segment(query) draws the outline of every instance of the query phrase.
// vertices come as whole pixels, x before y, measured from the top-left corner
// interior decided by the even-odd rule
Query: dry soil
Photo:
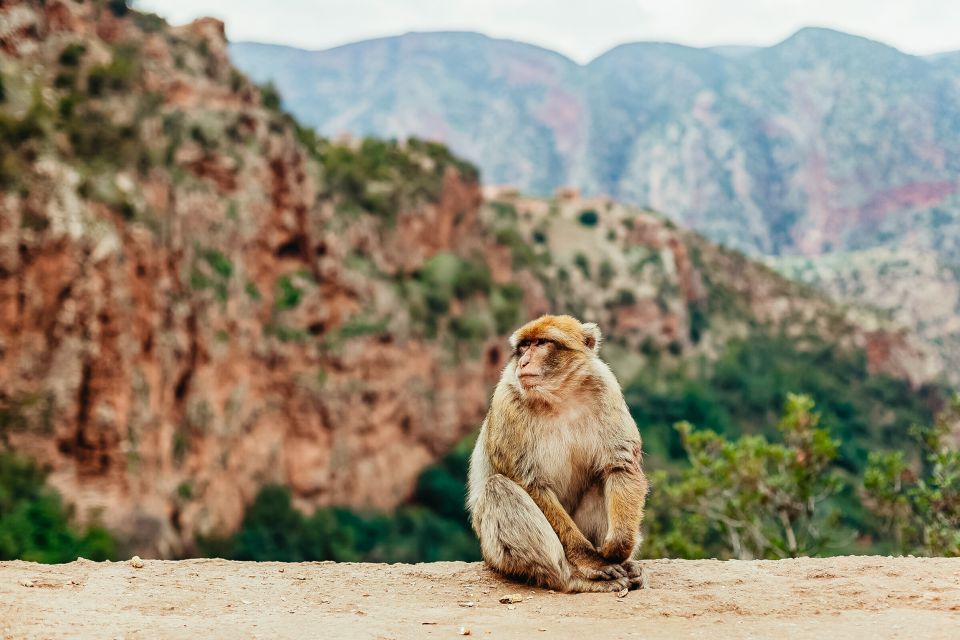
[[[298,564],[235,562],[212,559],[176,561],[146,560],[140,569],[128,562],[100,563],[85,561],[50,566],[18,561],[0,563],[0,636],[16,638],[452,638],[467,634],[482,638],[724,638],[928,638],[960,638],[960,559],[846,557],[773,561],[646,561],[649,588],[620,597],[615,594],[559,594],[503,580],[479,563],[441,563],[410,565],[327,563]],[[523,600],[512,604],[500,604],[500,597],[519,593]]]

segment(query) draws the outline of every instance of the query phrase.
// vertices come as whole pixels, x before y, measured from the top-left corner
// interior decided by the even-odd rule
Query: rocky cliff
[[[383,148],[407,162],[411,178],[401,189],[388,176],[377,184],[377,195],[390,200],[390,218],[366,213],[336,189],[289,119],[266,104],[260,92],[228,64],[223,25],[210,19],[172,30],[150,16],[109,10],[108,4],[65,2],[6,2],[0,14],[4,191],[0,197],[0,390],[5,440],[54,469],[50,481],[87,517],[96,516],[153,553],[177,553],[192,536],[237,527],[245,504],[267,482],[290,484],[302,506],[333,503],[388,507],[406,497],[419,470],[475,426],[483,414],[487,388],[499,362],[480,353],[454,358],[439,339],[416,334],[397,283],[438,252],[467,255],[483,245],[476,238],[480,194],[475,175],[427,149]]]
[[[141,553],[166,556],[189,552],[196,537],[232,531],[258,489],[269,483],[289,485],[298,508],[333,504],[387,509],[406,499],[420,470],[480,423],[490,388],[506,356],[504,337],[518,322],[549,310],[568,311],[602,323],[609,336],[609,356],[625,376],[655,355],[680,364],[688,358],[712,357],[723,343],[764,326],[800,339],[814,331],[839,349],[866,350],[871,368],[922,384],[934,378],[937,366],[905,332],[866,313],[843,309],[733,252],[721,249],[652,213],[570,194],[550,201],[497,192],[484,205],[475,169],[436,144],[417,141],[326,141],[281,112],[277,94],[260,90],[229,64],[223,25],[211,19],[172,29],[156,16],[129,11],[123,2],[13,1],[0,6],[0,445],[24,452],[52,470],[50,480],[84,520],[99,519]]]

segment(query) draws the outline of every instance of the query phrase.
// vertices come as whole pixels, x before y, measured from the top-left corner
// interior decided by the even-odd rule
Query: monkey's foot
[[[604,580],[588,579],[581,576],[574,576],[570,578],[567,590],[569,592],[618,592],[623,590],[632,588],[628,577],[622,577],[610,580]]]
[[[642,589],[647,587],[647,578],[646,573],[641,563],[635,560],[627,560],[621,565],[627,574],[630,589]]]
[[[629,579],[628,569],[622,564],[612,564],[606,565],[600,564],[595,566],[582,566],[578,567],[579,572],[585,579],[597,581],[606,581],[620,579]]]

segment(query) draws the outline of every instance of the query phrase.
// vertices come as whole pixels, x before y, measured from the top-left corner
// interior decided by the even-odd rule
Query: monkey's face
[[[510,343],[514,350],[513,358],[509,366],[504,372],[508,382],[514,386],[524,398],[550,404],[561,402],[582,387],[584,379],[590,377],[592,359],[596,358],[600,337],[599,329],[592,323],[582,324],[574,318],[567,316],[543,316],[519,328],[511,337]]]
[[[524,398],[552,405],[562,401],[578,388],[577,382],[589,371],[588,357],[582,352],[565,346],[547,338],[536,337],[518,342],[515,358],[515,371],[517,383]]]
[[[545,338],[523,339],[517,346],[516,354],[518,358],[516,368],[517,377],[522,387],[527,390],[543,383],[548,375],[555,373],[557,366],[559,345],[555,342]]]

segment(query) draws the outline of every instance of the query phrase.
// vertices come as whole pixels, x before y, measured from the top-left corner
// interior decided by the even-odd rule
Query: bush
[[[357,512],[341,507],[320,508],[311,516],[306,516],[293,508],[288,488],[277,486],[264,487],[246,511],[240,531],[230,538],[201,540],[201,548],[205,554],[241,560],[305,561],[322,560],[388,562],[423,562],[449,560],[480,560],[479,546],[471,530],[464,504],[464,487],[473,440],[468,438],[457,445],[449,454],[423,471],[418,480],[412,501],[391,513],[375,512]]]
[[[111,62],[106,65],[98,65],[90,69],[87,81],[88,92],[91,96],[101,97],[110,92],[127,92],[131,90],[139,74],[138,52],[134,44],[126,44],[115,47]]]
[[[922,459],[919,472],[907,465],[903,451],[884,453],[871,451],[864,477],[864,488],[867,505],[883,522],[883,526],[894,533],[894,544],[899,552],[939,556],[960,556],[960,449],[948,442],[960,419],[960,396],[957,396],[946,410],[938,416],[933,426],[915,426],[910,430],[921,443]]]
[[[597,225],[599,220],[599,216],[595,210],[585,210],[580,213],[578,220],[581,224],[585,226],[592,227]]]
[[[276,87],[272,82],[269,82],[259,87],[261,95],[261,102],[264,107],[270,110],[280,112],[282,100],[279,92]]]
[[[581,271],[585,278],[589,280],[591,277],[591,271],[589,262],[587,256],[583,253],[577,253],[574,257],[574,265]]]
[[[66,46],[62,51],[58,60],[59,64],[68,67],[74,67],[78,66],[83,56],[86,52],[86,46],[80,43],[74,43]]]
[[[0,456],[0,560],[18,559],[46,563],[68,562],[80,557],[95,560],[106,560],[115,557],[115,543],[104,528],[93,526],[79,531],[71,526],[68,511],[64,507],[58,494],[45,486],[46,474],[30,461],[8,451],[1,451]]]
[[[840,489],[840,480],[830,468],[839,446],[819,424],[821,419],[809,397],[789,394],[782,418],[776,426],[784,442],[775,444],[760,436],[747,436],[731,442],[711,430],[695,431],[689,423],[676,424],[691,465],[679,474],[660,473],[653,477],[658,490],[650,504],[646,553],[656,556],[712,557],[749,559],[760,558],[781,558],[820,553],[829,548],[836,532],[837,514],[832,512],[823,513],[819,506]]]
[[[129,12],[129,8],[127,0],[107,0],[107,6],[112,13],[117,17],[125,17]]]
[[[495,324],[496,332],[502,335],[508,333],[521,322],[522,317],[523,289],[513,283],[496,287],[491,295],[490,302]]]
[[[300,302],[302,295],[302,290],[293,284],[289,276],[281,276],[277,282],[277,289],[274,306],[279,310],[288,310],[296,307]]]
[[[616,273],[612,265],[609,261],[605,260],[599,265],[598,278],[598,283],[602,289],[608,288],[616,274]]]

